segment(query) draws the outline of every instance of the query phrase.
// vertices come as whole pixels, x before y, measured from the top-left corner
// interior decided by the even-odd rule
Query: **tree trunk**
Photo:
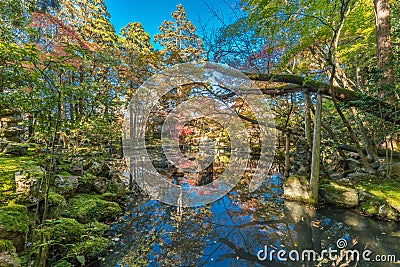
[[[285,177],[289,177],[290,173],[290,133],[287,132],[285,136],[285,170],[284,175]]]
[[[305,137],[307,145],[307,159],[308,161],[307,168],[309,171],[310,166],[311,156],[312,142],[311,123],[311,108],[312,104],[311,102],[310,93],[307,91],[306,90],[304,94],[305,100],[305,115],[304,113],[305,120]]]
[[[317,95],[316,107],[314,119],[314,128],[313,141],[312,152],[311,167],[310,188],[311,196],[310,200],[310,204],[317,206],[318,204],[318,191],[319,183],[320,161],[320,153],[321,139],[322,107],[322,93],[319,91]]]
[[[361,119],[358,114],[357,110],[355,108],[351,108],[352,113],[358,124],[359,130],[361,133],[361,140],[364,146],[369,157],[373,158],[373,162],[378,162],[379,159],[378,156],[376,148],[374,147],[373,146],[368,135],[367,130],[364,125]]]
[[[374,7],[376,22],[376,50],[378,62],[378,67],[382,72],[382,76],[380,80],[380,85],[391,85],[394,79],[393,70],[393,66],[390,62],[390,58],[392,51],[391,29],[390,22],[390,5],[389,0],[374,0]],[[382,96],[385,96],[385,92],[382,90]]]

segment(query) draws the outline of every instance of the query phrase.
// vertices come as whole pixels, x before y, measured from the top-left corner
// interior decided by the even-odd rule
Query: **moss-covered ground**
[[[389,205],[393,207],[400,212],[400,178],[392,177],[393,178],[372,179],[362,180],[354,186],[355,188],[366,192],[382,200],[386,201]]]
[[[15,198],[15,183],[14,176],[15,172],[21,171],[25,168],[31,165],[36,165],[36,160],[34,156],[34,151],[29,148],[27,156],[21,156],[17,157],[9,155],[0,154],[0,205],[5,205],[9,201]]]
[[[34,166],[38,166],[40,161],[35,155],[35,150],[30,148],[26,156],[16,156],[0,154],[0,257],[7,257],[15,262],[27,265],[29,258],[36,257],[40,247],[45,248],[48,266],[83,266],[86,262],[94,260],[105,251],[111,241],[103,236],[110,227],[102,222],[110,222],[122,212],[121,208],[116,202],[119,196],[109,190],[103,194],[98,194],[94,192],[84,193],[78,193],[69,198],[58,193],[56,187],[50,187],[48,198],[48,212],[46,220],[40,227],[32,227],[35,212],[32,206],[19,205],[14,203],[20,203],[16,194],[16,186],[14,178],[15,173],[30,169]],[[91,189],[95,176],[86,173],[79,177],[81,184],[88,184]],[[25,245],[28,240],[32,242],[30,249],[26,249]],[[57,174],[71,174],[62,171]],[[39,205],[41,211],[43,207]],[[15,252],[17,249],[18,256]]]

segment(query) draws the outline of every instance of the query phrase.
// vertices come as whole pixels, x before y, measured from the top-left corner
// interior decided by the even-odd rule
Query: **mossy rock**
[[[90,193],[93,187],[94,181],[96,177],[97,176],[92,175],[91,173],[85,172],[83,176],[78,176],[78,185],[77,192],[82,193]]]
[[[104,200],[113,202],[117,202],[119,198],[117,194],[115,193],[107,192],[103,194],[99,197]]]
[[[74,195],[78,188],[79,182],[78,176],[65,175],[68,173],[62,173],[57,175],[56,175],[54,180],[54,184],[56,192],[66,197],[70,197]]]
[[[37,202],[43,199],[43,194],[39,194],[37,188],[40,181],[45,175],[45,171],[42,167],[33,165],[32,166],[28,166],[24,168],[22,172],[16,172],[14,175],[14,179],[16,186],[15,192],[17,193],[19,198],[22,203],[28,203],[32,204]]]
[[[43,230],[49,245],[49,265],[54,266],[75,266],[74,263],[77,263],[76,256],[78,256],[89,259],[95,257],[107,249],[110,242],[107,238],[102,237],[109,228],[109,226],[103,223],[97,222],[93,222],[89,224],[83,224],[72,218],[62,217],[56,220],[48,220],[45,229]],[[37,230],[35,236],[37,248],[39,244],[40,236],[41,231]]]
[[[391,177],[393,178],[370,179],[362,181],[354,186],[359,190],[363,191],[377,198],[385,201],[395,210],[400,214],[400,178]]]
[[[393,209],[386,201],[377,197],[375,197],[361,203],[360,208],[359,206],[360,211],[367,215],[389,220],[399,221],[400,219],[400,214]]]
[[[69,200],[68,207],[64,215],[70,217],[77,219],[80,223],[88,223],[94,221],[102,221],[100,222],[108,221],[115,218],[120,214],[122,210],[117,203],[101,199],[101,195],[93,194],[77,194]]]
[[[60,194],[56,193],[52,187],[49,192],[48,199],[48,214],[47,218],[56,218],[60,217],[62,213],[63,213],[67,206],[67,202],[65,198]]]
[[[10,201],[16,197],[16,185],[14,177],[15,172],[21,171],[26,168],[31,168],[29,167],[37,164],[34,158],[30,156],[17,157],[13,157],[9,155],[0,155],[0,206],[6,204]]]
[[[28,211],[26,206],[25,205],[15,204],[10,203],[9,205],[1,207],[2,210],[7,211],[14,211],[19,212],[25,214],[27,214]]]
[[[49,206],[58,206],[65,207],[67,203],[65,198],[60,194],[57,193],[52,190],[49,191],[48,200]]]
[[[125,198],[126,196],[126,190],[125,185],[119,176],[114,176],[111,180],[107,190],[107,192],[114,193],[120,198]]]
[[[0,239],[6,239],[12,241],[18,253],[19,252],[24,250],[28,232],[29,228],[29,217],[27,216],[26,207],[19,205],[12,205],[8,206],[0,207]]]
[[[95,221],[87,225],[87,231],[95,235],[100,236],[104,235],[110,228],[110,226],[104,223],[99,222]]]
[[[51,236],[52,240],[56,243],[69,244],[77,243],[77,242],[81,241],[81,236],[85,234],[85,226],[74,219],[72,218],[58,218],[54,223]]]
[[[319,191],[322,197],[325,202],[331,205],[342,207],[351,208],[356,208],[359,204],[359,197],[358,192],[356,189],[349,186],[340,185],[333,182],[328,182],[330,183],[320,184]]]
[[[108,238],[102,237],[95,237],[88,240],[80,242],[73,247],[72,252],[77,255],[81,255],[85,257],[86,258],[92,259],[96,258],[104,253],[111,243],[111,242]]]

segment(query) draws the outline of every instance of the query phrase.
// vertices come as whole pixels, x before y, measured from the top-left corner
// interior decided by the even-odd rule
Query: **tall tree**
[[[390,86],[394,80],[393,65],[391,62],[392,47],[391,32],[391,26],[390,5],[389,0],[374,0],[374,5],[376,29],[376,51],[378,62],[378,67],[382,72],[382,77],[380,80],[380,84],[383,85]],[[384,92],[381,93],[385,96]]]
[[[155,52],[150,42],[150,37],[139,22],[135,22],[133,23],[129,23],[120,30],[119,43],[120,47],[119,51],[121,60],[120,64],[118,65],[120,82],[122,85],[128,97],[132,96],[135,90],[156,70],[158,63],[158,53]]]
[[[63,21],[78,31],[85,40],[100,48],[113,47],[118,39],[113,26],[110,21],[110,15],[104,0],[60,0],[61,8],[58,14]]]
[[[173,64],[194,61],[202,59],[203,49],[203,45],[201,40],[196,33],[196,27],[187,19],[186,12],[181,4],[176,6],[176,11],[172,12],[172,20],[163,22],[161,26],[159,27],[160,33],[154,36],[155,41],[165,48],[165,59],[168,64]]]

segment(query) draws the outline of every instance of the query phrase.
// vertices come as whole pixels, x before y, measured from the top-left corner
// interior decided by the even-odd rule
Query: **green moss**
[[[54,193],[54,189],[52,189],[49,191],[48,200],[49,206],[53,206],[56,207],[60,206],[65,208],[67,203],[66,200],[62,195],[55,192]]]
[[[377,197],[373,198],[361,203],[360,207],[360,211],[368,215],[382,218],[390,220],[398,220],[399,216],[390,206],[384,199]]]
[[[83,241],[74,246],[72,250],[74,254],[79,255],[83,255],[87,258],[94,258],[102,254],[107,248],[110,244],[110,240],[106,238],[102,237],[96,237],[85,241]]]
[[[70,262],[75,263],[77,255],[78,256],[89,259],[97,256],[106,250],[110,243],[110,240],[101,236],[110,228],[106,224],[98,222],[93,222],[89,224],[82,224],[72,218],[60,218],[56,220],[48,220],[44,232],[49,245],[49,266],[73,266]],[[36,247],[40,247],[39,241],[40,239],[40,231],[36,231]]]
[[[85,226],[74,219],[70,218],[60,218],[54,222],[54,225],[52,233],[52,240],[57,243],[72,244],[80,241],[82,236],[85,232]]]
[[[84,175],[79,177],[80,180],[84,182],[86,182],[93,183],[96,177],[96,176],[88,172],[85,172]]]
[[[1,207],[2,210],[7,211],[14,211],[19,212],[25,214],[27,214],[28,210],[27,212],[27,207],[24,205],[22,205],[10,203],[9,205]]]
[[[9,240],[0,239],[0,253],[2,252],[11,251],[11,252],[15,251],[15,247],[14,247],[12,242]]]
[[[329,204],[342,207],[351,208],[356,208],[359,204],[359,196],[358,191],[351,186],[346,185],[346,186],[334,182],[325,183],[320,185],[319,189],[320,193],[325,201]]]
[[[57,218],[61,216],[61,215],[64,211],[67,205],[66,199],[61,195],[55,192],[55,191],[52,187],[49,192],[48,199],[49,208],[48,210],[48,214],[47,218]]]
[[[97,222],[93,222],[87,225],[87,231],[95,235],[102,236],[100,235],[104,235],[105,232],[109,230],[109,226],[106,224],[99,222],[95,221]]]
[[[19,157],[14,157],[7,155],[0,155],[0,205],[3,204],[3,205],[15,197],[15,186],[14,173],[18,171],[22,171],[24,168],[28,168],[29,166],[36,165],[36,159],[32,156],[27,155]]]
[[[110,220],[114,218],[120,214],[122,210],[117,203],[101,199],[101,195],[95,194],[77,194],[69,200],[69,204],[67,209],[64,215],[77,219],[80,223],[88,223],[92,221],[106,221]]]
[[[19,205],[14,205],[12,206],[7,206],[0,208],[0,231],[6,234],[8,232],[22,233],[26,234],[27,233],[29,229],[28,225],[29,223],[29,219],[26,213],[27,212],[23,212],[17,211],[24,209]]]
[[[102,199],[108,201],[116,202],[118,199],[118,195],[115,193],[107,192],[103,194],[99,197]]]
[[[61,171],[63,172],[58,173],[58,175],[63,176],[74,176],[66,171]]]
[[[387,202],[388,204],[399,212],[400,212],[400,178],[386,178],[384,179],[370,179],[361,181],[355,186],[358,190],[362,190]]]

